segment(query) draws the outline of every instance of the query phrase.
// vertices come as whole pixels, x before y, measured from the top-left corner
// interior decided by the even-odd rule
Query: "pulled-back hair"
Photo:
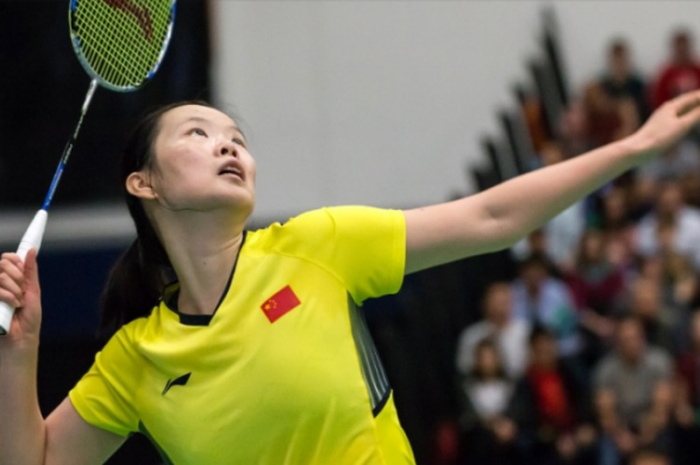
[[[101,338],[107,338],[125,324],[139,317],[147,316],[158,302],[164,287],[174,275],[168,256],[145,212],[142,201],[129,193],[126,189],[126,180],[131,173],[152,168],[154,163],[155,141],[160,130],[162,116],[172,109],[186,105],[212,106],[205,101],[184,101],[161,107],[146,115],[134,128],[123,151],[119,171],[127,206],[136,228],[137,237],[134,241],[114,264],[102,292],[100,305],[101,317],[99,332]]]

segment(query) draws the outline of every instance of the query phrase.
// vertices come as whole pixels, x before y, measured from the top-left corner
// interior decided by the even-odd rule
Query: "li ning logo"
[[[190,378],[191,372],[174,379],[169,379],[162,393],[163,397],[173,386],[182,386],[186,385]]]

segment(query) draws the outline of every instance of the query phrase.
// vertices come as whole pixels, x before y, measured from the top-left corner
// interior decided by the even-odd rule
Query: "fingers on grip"
[[[15,308],[20,306],[25,283],[23,268],[21,260],[14,254],[4,254],[0,260],[0,300]]]

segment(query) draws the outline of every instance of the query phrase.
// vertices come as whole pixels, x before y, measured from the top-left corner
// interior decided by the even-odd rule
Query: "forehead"
[[[197,105],[184,105],[172,109],[163,114],[161,121],[161,128],[162,132],[167,132],[170,130],[174,130],[181,125],[191,121],[207,123],[226,128],[238,128],[234,120],[224,113],[214,108]]]

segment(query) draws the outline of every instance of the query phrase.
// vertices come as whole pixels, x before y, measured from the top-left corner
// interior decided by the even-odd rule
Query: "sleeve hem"
[[[74,389],[69,392],[68,396],[72,405],[78,414],[84,421],[90,425],[110,432],[122,437],[127,437],[131,435],[133,431],[102,424],[91,416],[87,407],[82,402],[78,393]]]

